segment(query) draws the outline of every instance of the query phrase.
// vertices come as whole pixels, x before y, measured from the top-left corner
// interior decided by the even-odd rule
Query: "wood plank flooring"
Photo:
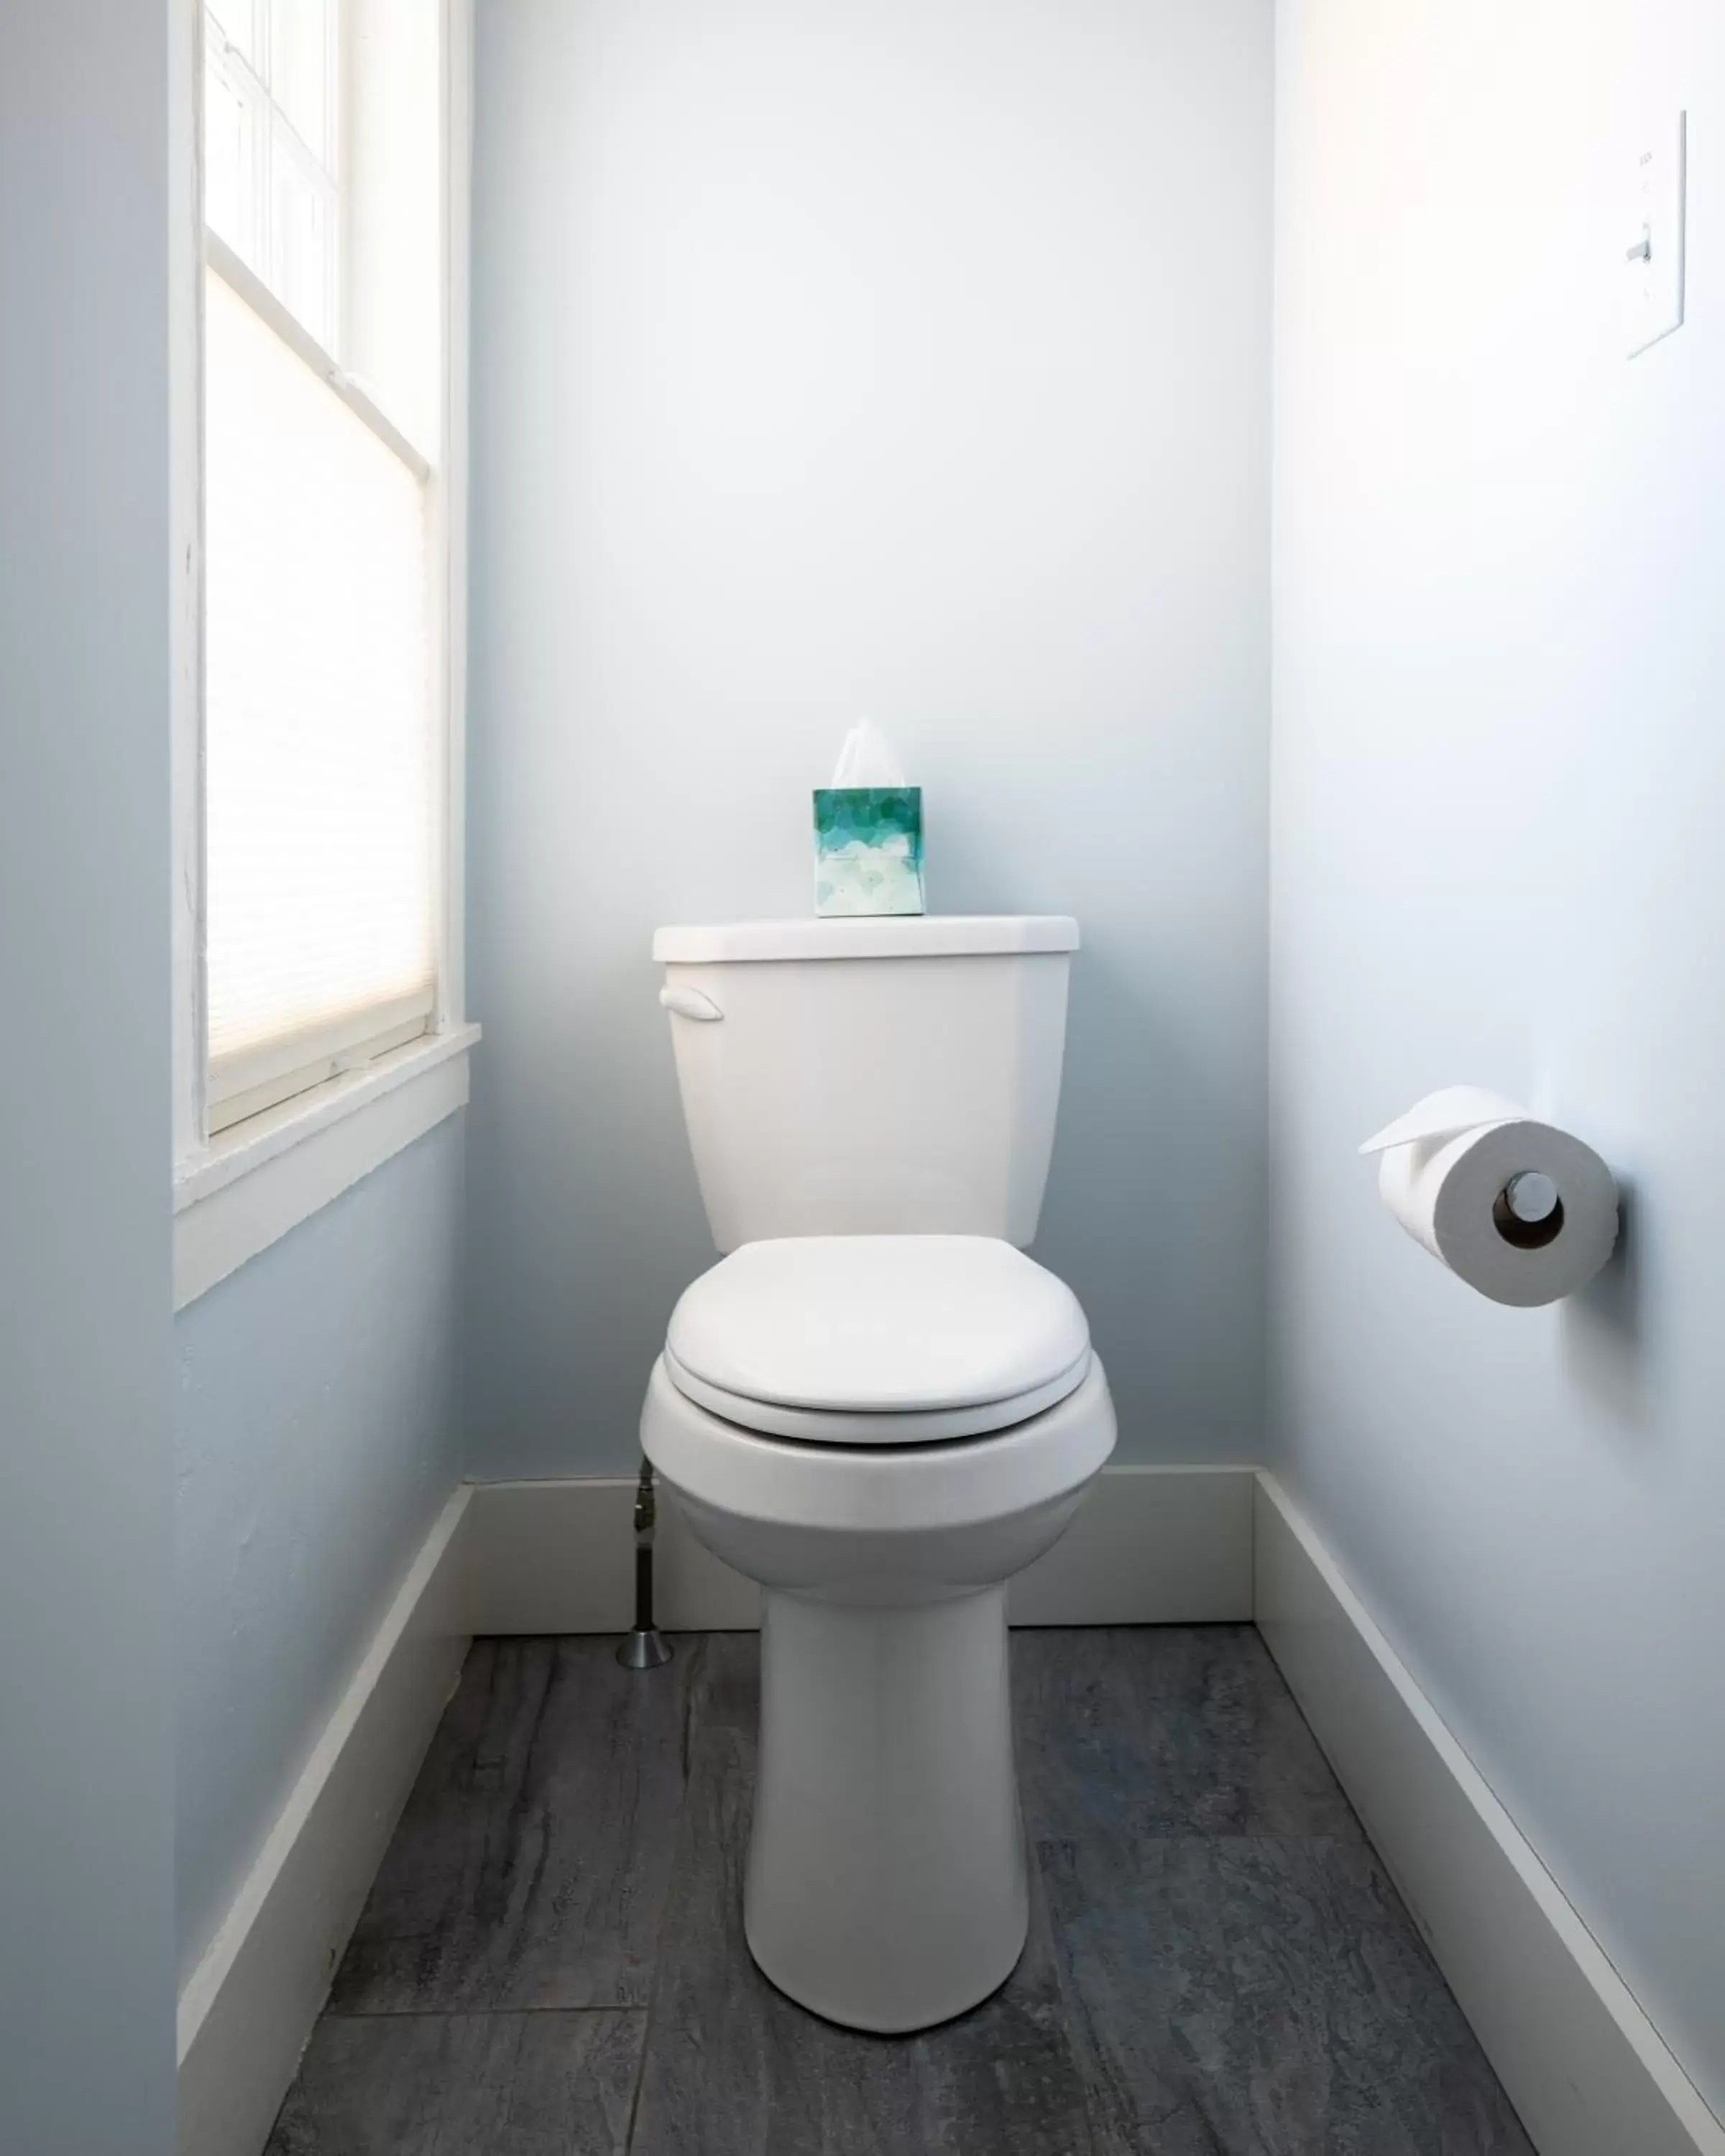
[[[276,2126],[267,2156],[1532,2156],[1532,2147],[1252,1627],[1019,1631],[1012,1640],[1021,1785],[1034,1853],[1031,1939],[1009,1984],[969,2015],[914,2038],[870,2038],[820,2022],[774,1992],[749,1962],[741,1931],[741,1891],[754,1778],[757,1665],[755,1635],[685,1635],[665,1670],[625,1672],[603,1638],[476,1642]]]

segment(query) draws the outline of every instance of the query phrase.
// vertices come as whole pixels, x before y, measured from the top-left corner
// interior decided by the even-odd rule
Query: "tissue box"
[[[819,916],[921,915],[925,910],[922,879],[922,802],[920,787],[817,788],[814,792],[814,819],[816,850],[815,911]]]

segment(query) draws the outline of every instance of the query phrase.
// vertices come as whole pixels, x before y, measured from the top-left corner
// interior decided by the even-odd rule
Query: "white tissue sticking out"
[[[1574,1292],[1594,1276],[1612,1253],[1618,1229],[1618,1192],[1609,1168],[1581,1139],[1532,1116],[1515,1103],[1485,1089],[1455,1086],[1426,1096],[1361,1147],[1362,1154],[1379,1154],[1379,1194],[1406,1232],[1467,1284],[1500,1304],[1537,1307]]]
[[[1522,1119],[1525,1111],[1505,1096],[1481,1087],[1454,1085],[1430,1094],[1359,1147],[1362,1156],[1381,1152],[1394,1146],[1456,1136],[1488,1123]]]
[[[843,744],[830,785],[835,788],[903,788],[907,783],[902,766],[890,742],[870,721],[864,720],[850,730]]]

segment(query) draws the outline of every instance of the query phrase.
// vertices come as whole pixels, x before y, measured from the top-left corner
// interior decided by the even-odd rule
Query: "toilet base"
[[[1004,1586],[908,1605],[850,1605],[771,1587],[763,1591],[759,1772],[745,1896],[745,1935],[756,1963],[778,1989],[822,2017],[880,2034],[913,2030],[945,2020],[978,2004],[1005,1981],[1022,1953],[1028,1926],[1028,1869],[1013,1757]]]
[[[1009,1977],[1026,1939],[1029,1887],[1011,1740],[1005,1584],[1055,1544],[1114,1446],[1116,1423],[1101,1365],[1095,1357],[1078,1388],[1029,1419],[966,1440],[901,1445],[788,1441],[731,1423],[679,1392],[661,1358],[650,1378],[641,1423],[644,1449],[696,1537],[715,1555],[762,1587],[762,1696],[758,1783],[745,1895],[745,1934],[757,1965],[788,1995],[834,2022],[883,2034],[925,2028],[971,2009]]]

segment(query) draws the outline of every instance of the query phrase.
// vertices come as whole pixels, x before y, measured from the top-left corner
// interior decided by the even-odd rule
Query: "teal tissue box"
[[[922,867],[922,791],[919,787],[820,788],[814,790],[814,819],[816,851],[815,911],[820,916],[921,915],[925,911]]]

